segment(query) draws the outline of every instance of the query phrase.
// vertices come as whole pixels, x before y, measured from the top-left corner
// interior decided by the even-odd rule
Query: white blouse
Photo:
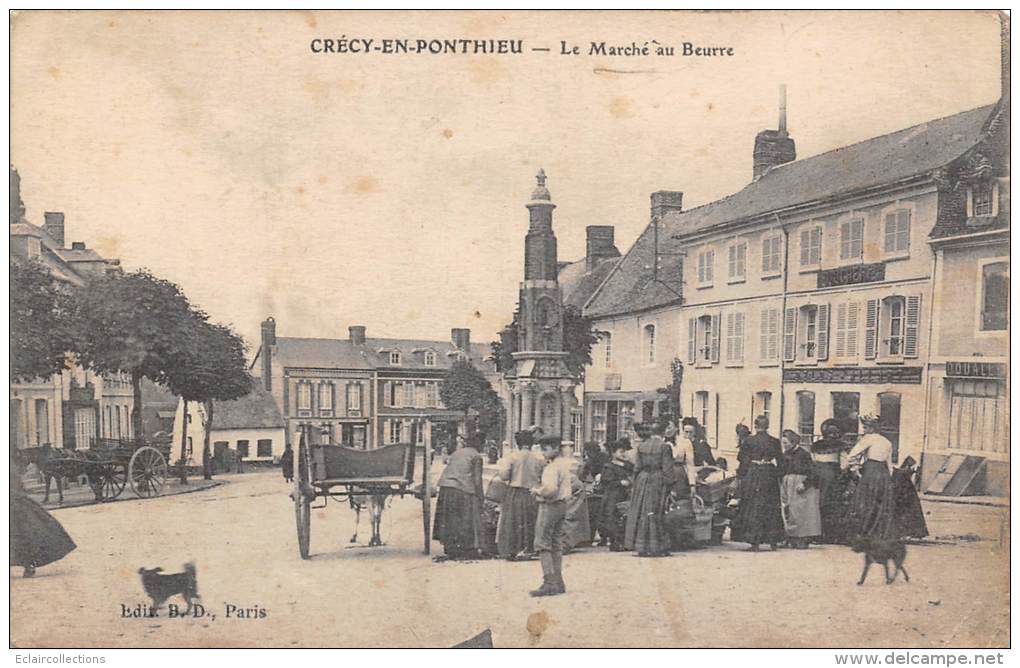
[[[848,456],[851,461],[857,460],[861,462],[866,458],[870,460],[885,462],[891,474],[893,469],[892,454],[893,447],[890,441],[880,434],[873,433],[863,435],[858,442],[851,450]]]

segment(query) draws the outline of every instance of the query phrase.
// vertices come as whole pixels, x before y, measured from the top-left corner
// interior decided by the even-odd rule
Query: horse
[[[349,499],[350,506],[356,512],[356,523],[354,533],[349,542],[357,544],[361,510],[368,509],[372,530],[372,536],[369,543],[369,547],[375,547],[384,545],[381,539],[381,518],[386,505],[387,496],[383,494],[372,493],[368,490],[362,490],[358,488],[360,492],[350,494]]]
[[[65,456],[59,456],[60,451],[47,444],[35,447],[18,449],[17,454],[23,465],[34,464],[43,476],[45,481],[45,492],[43,503],[49,503],[51,482],[55,480],[58,494],[58,503],[63,504],[63,479],[69,477],[74,477],[78,472],[73,462]]]

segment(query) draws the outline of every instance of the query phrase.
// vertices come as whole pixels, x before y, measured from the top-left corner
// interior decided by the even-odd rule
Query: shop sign
[[[840,367],[836,368],[784,368],[783,379],[785,383],[823,383],[846,384],[920,384],[922,380],[922,367]]]
[[[873,263],[871,264],[860,264],[819,271],[817,275],[817,287],[822,288],[843,286],[874,282],[879,282],[885,280],[885,263]]]
[[[946,363],[946,377],[963,378],[988,379],[990,378],[1001,379],[1006,379],[1006,365],[1002,363],[974,362],[951,361]]]

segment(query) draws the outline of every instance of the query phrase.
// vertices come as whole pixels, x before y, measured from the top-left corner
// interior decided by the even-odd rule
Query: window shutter
[[[714,266],[715,262],[714,255],[714,250],[709,250],[706,254],[706,282],[714,282]]]
[[[905,357],[914,358],[918,357],[918,346],[921,296],[908,296],[906,300],[906,309],[905,340],[903,353]]]
[[[363,390],[363,385],[360,383],[358,383],[355,390],[358,398],[357,405],[359,411],[364,411],[363,399],[364,401]]]
[[[770,309],[762,309],[760,316],[760,353],[759,357],[760,361],[769,360],[769,339]]]
[[[784,324],[783,347],[783,357],[785,361],[794,361],[796,354],[796,330],[797,308],[787,308],[785,312]]]
[[[898,215],[900,233],[905,236],[905,240],[904,247],[900,250],[909,250],[910,244],[910,221],[911,211],[908,209],[902,209]]]
[[[878,341],[879,309],[879,299],[869,299],[866,306],[865,323],[865,334],[864,355],[866,359],[875,359],[877,355]]]
[[[310,407],[314,416],[318,409],[319,399],[318,395],[319,389],[319,383],[314,383],[309,385],[309,397]]]
[[[404,406],[409,407],[414,407],[414,391],[415,387],[413,382],[404,382]]]
[[[895,251],[896,247],[896,233],[897,227],[896,214],[887,214],[885,218],[884,251],[889,252]]]
[[[353,387],[352,383],[345,383],[344,403],[344,407],[345,413],[350,411],[352,402],[351,400]]]
[[[688,323],[688,360],[690,364],[695,364],[697,360],[697,344],[697,318],[689,318]]]
[[[852,301],[847,304],[846,345],[846,355],[847,357],[856,359],[858,354],[858,330],[859,306],[858,302]]]
[[[810,264],[811,238],[811,234],[812,230],[803,230],[800,235],[800,242],[801,246],[800,261],[801,266]]]
[[[837,305],[836,322],[835,347],[834,356],[837,358],[844,358],[847,354],[846,340],[847,336],[847,317],[848,303],[841,303]]]
[[[817,317],[818,317],[817,332],[817,360],[828,360],[829,317],[830,315],[830,308],[828,304],[822,304],[818,306]]]
[[[727,334],[726,339],[727,343],[726,354],[727,361],[735,361],[734,341],[735,313],[728,313],[726,317],[727,327]]]
[[[718,363],[720,356],[721,319],[721,315],[717,314],[712,316],[711,315],[712,325],[712,338],[710,354],[710,359],[712,363]]]
[[[735,339],[734,347],[735,353],[735,359],[739,361],[743,361],[744,327],[744,313],[735,313],[735,335],[734,333]]]
[[[391,385],[390,381],[385,381],[383,384],[383,405],[386,407],[391,407],[392,403],[391,398]]]

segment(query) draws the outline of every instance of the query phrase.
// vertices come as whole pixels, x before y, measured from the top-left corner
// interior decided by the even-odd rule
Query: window
[[[845,261],[858,260],[862,259],[863,253],[864,219],[854,219],[841,224],[840,229],[840,259]]]
[[[594,441],[602,443],[606,441],[607,427],[606,423],[607,409],[607,401],[592,401],[591,408],[592,431],[591,436]]]
[[[398,352],[389,352],[389,365],[401,365],[401,354]]]
[[[886,313],[886,326],[885,330],[886,336],[883,340],[883,350],[887,356],[902,356],[904,340],[904,320],[905,300],[901,297],[886,298],[883,305]]]
[[[48,403],[46,399],[35,399],[36,445],[40,445],[49,444],[49,418]]]
[[[249,440],[238,440],[236,444],[237,453],[240,458],[247,458],[249,455]]]
[[[427,407],[438,407],[439,403],[439,398],[438,383],[429,383],[427,386]]]
[[[348,413],[349,412],[361,411],[362,387],[361,383],[348,383],[346,386],[346,400]]]
[[[311,411],[311,388],[309,384],[305,383],[298,383],[297,388],[298,411]]]
[[[392,444],[401,442],[403,424],[401,420],[390,420],[389,425],[388,442]]]
[[[835,342],[835,351],[834,356],[838,359],[855,360],[858,354],[859,306],[858,302],[851,301],[836,305]]]
[[[820,265],[821,261],[822,237],[822,226],[815,226],[801,231],[800,240],[800,265],[804,267]]]
[[[832,402],[833,418],[840,427],[843,434],[849,436],[847,441],[853,443],[859,427],[860,394],[855,392],[833,392],[831,396]]]
[[[327,416],[331,416],[333,412],[333,385],[330,383],[321,383],[318,388],[319,400],[319,407],[320,415]]]
[[[415,385],[413,382],[405,382],[403,385],[403,401],[402,405],[406,407],[411,407],[415,406],[415,393],[414,395]]]
[[[403,407],[405,394],[404,387],[404,383],[391,381],[386,384],[386,391],[385,395],[386,401],[388,407]]]
[[[766,276],[773,275],[781,273],[782,262],[781,258],[782,254],[782,237],[778,236],[763,238],[762,245],[762,273]]]
[[[760,361],[764,363],[771,362],[777,362],[779,358],[779,351],[778,347],[779,335],[779,322],[780,310],[776,308],[767,308],[761,310],[760,327],[760,352],[759,350]]]
[[[643,338],[645,350],[644,360],[646,365],[651,365],[655,363],[655,337],[656,335],[655,326],[650,324],[644,327],[644,336]]]
[[[885,254],[901,254],[909,251],[911,213],[909,209],[902,209],[885,215],[884,250]]]
[[[709,422],[709,393],[706,391],[697,391],[694,396],[694,401],[693,412],[699,418],[700,422],[706,429]]]
[[[754,397],[753,416],[763,415],[767,418],[771,418],[771,405],[772,393],[768,391],[763,391],[755,393]]]
[[[414,386],[414,407],[418,408],[422,408],[426,407],[426,387],[424,383],[416,383]]]
[[[426,351],[424,357],[424,365],[430,367],[435,365],[435,359],[436,361],[435,353],[431,351]]]
[[[320,438],[320,443],[324,445],[332,444],[332,427],[329,423],[325,423],[320,426],[318,431]]]
[[[1009,262],[993,262],[982,266],[980,331],[1005,331],[1008,327],[1009,291]]]
[[[815,422],[815,396],[813,392],[809,391],[798,391],[796,395],[798,410],[798,432],[801,437],[802,444],[809,445],[815,440],[814,428]]]
[[[991,216],[995,214],[994,182],[989,181],[976,184],[970,189],[971,207],[971,215],[974,217]]]
[[[905,297],[894,295],[881,300],[876,299],[868,300],[865,311],[865,334],[864,353],[866,359],[882,358],[891,361],[899,361],[905,358],[918,358],[918,346],[920,327],[921,299],[919,295]]]
[[[272,444],[272,439],[259,439],[257,442],[257,457],[272,457],[273,453]]]
[[[739,242],[728,247],[728,276],[730,282],[737,282],[745,280],[746,274],[746,266],[747,242]]]
[[[698,284],[702,286],[711,286],[714,279],[713,273],[714,263],[714,250],[709,249],[700,252],[698,256]]]
[[[604,367],[608,369],[612,368],[612,335],[609,333],[603,333],[604,351]]]
[[[821,353],[823,336],[827,336],[827,324],[823,324],[823,318],[827,318],[827,306],[807,305],[800,308],[798,316],[799,329],[798,338],[800,342],[797,351],[797,360],[809,362],[825,358]]]
[[[720,325],[721,315],[704,315],[697,318],[690,318],[688,322],[688,358],[690,363],[701,365],[719,362],[720,332]]]
[[[733,363],[742,363],[744,355],[744,313],[735,312],[727,314],[726,329],[726,341],[727,361]]]

